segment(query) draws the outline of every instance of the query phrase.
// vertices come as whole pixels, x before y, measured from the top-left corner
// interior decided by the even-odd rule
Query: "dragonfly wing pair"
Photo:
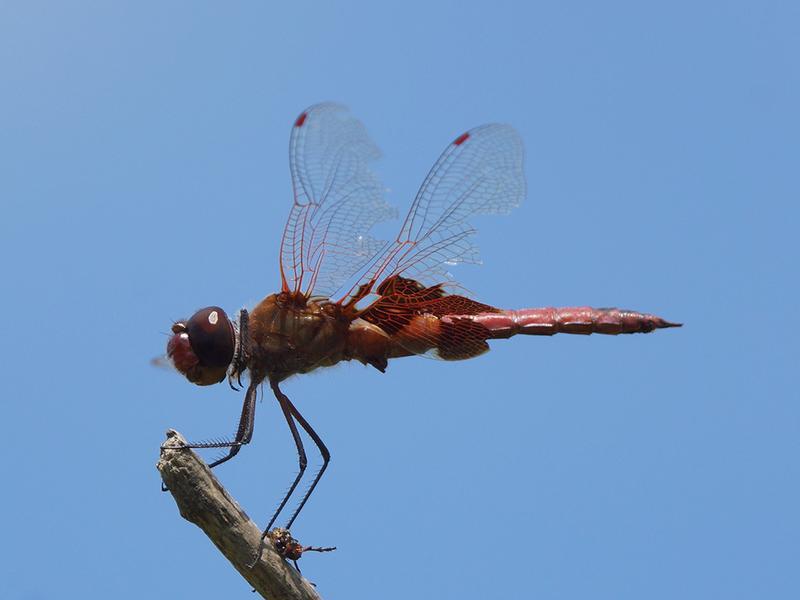
[[[499,124],[483,125],[462,134],[449,144],[425,178],[395,239],[385,242],[371,236],[372,227],[396,214],[383,198],[383,189],[368,164],[380,155],[361,124],[338,104],[319,104],[308,109],[295,120],[290,141],[290,161],[295,200],[284,233],[280,251],[282,290],[309,296],[324,296],[343,306],[360,307],[356,314],[393,335],[396,342],[415,354],[434,350],[443,358],[468,358],[488,349],[482,327],[466,322],[459,325],[436,325],[416,317],[427,314],[439,318],[449,314],[474,314],[496,309],[461,296],[447,294],[442,283],[453,285],[447,268],[462,263],[476,263],[479,259],[470,218],[477,214],[506,214],[521,203],[525,195],[522,140],[511,126]]]

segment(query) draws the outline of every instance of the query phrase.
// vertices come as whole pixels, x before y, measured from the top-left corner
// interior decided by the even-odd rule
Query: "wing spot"
[[[308,114],[307,112],[302,112],[297,118],[295,122],[295,127],[302,127],[307,118]]]
[[[457,146],[461,145],[461,144],[467,140],[470,136],[469,132],[464,133],[454,140],[453,144]]]

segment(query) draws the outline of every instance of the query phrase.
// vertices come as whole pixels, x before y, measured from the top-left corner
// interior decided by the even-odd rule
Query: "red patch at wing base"
[[[496,308],[462,296],[445,294],[440,285],[426,287],[412,279],[395,276],[386,280],[377,290],[384,295],[359,316],[363,319],[379,327],[393,338],[394,342],[413,353],[423,353],[434,349],[438,357],[447,360],[459,360],[473,357],[485,352],[490,348],[486,342],[491,336],[491,332],[481,324],[465,317],[472,315],[500,312]]]

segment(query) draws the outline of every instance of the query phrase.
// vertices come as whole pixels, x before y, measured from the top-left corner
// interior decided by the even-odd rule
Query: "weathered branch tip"
[[[262,532],[218,481],[206,464],[195,452],[185,447],[186,441],[179,432],[169,428],[160,450],[160,456],[157,466],[165,485],[173,496],[182,516],[202,529],[209,538],[257,593],[271,600],[321,600],[314,587],[283,559],[269,543],[264,546],[260,558],[251,569],[249,565],[258,553]]]

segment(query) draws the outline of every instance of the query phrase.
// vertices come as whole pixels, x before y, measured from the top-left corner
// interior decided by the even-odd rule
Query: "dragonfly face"
[[[173,334],[167,345],[167,355],[177,370],[183,374],[189,381],[198,385],[209,385],[221,382],[225,377],[233,358],[235,346],[235,329],[223,309],[215,306],[200,309],[188,320],[175,322],[172,327]]]

